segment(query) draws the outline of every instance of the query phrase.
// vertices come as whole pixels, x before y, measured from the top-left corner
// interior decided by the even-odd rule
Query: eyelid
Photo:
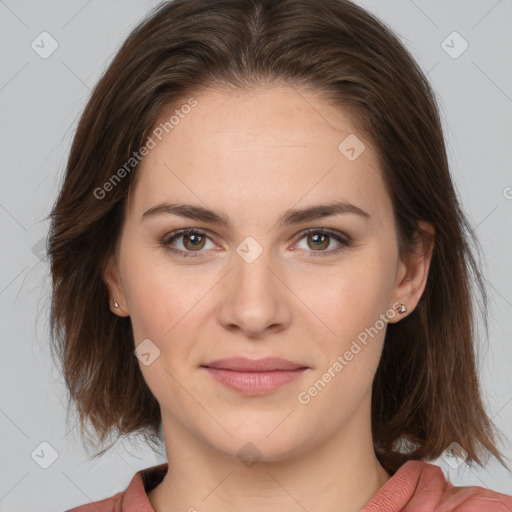
[[[166,233],[161,239],[161,243],[165,248],[171,252],[181,254],[194,255],[194,253],[201,254],[207,251],[185,251],[178,249],[173,249],[168,246],[175,239],[179,239],[181,236],[189,234],[197,234],[209,239],[214,243],[215,243],[212,237],[208,231],[197,228],[183,228]]]
[[[351,243],[352,239],[349,236],[342,232],[333,229],[318,227],[313,228],[309,228],[303,231],[297,235],[299,241],[305,236],[312,233],[312,234],[319,233],[324,233],[329,235],[337,239],[341,239],[341,241],[347,244]]]
[[[334,239],[338,242],[338,246],[333,249],[325,250],[317,250],[319,251],[312,250],[306,251],[307,258],[311,259],[318,258],[327,258],[331,256],[336,256],[339,254],[352,244],[352,238],[345,234],[336,230],[326,228],[318,227],[316,228],[310,228],[305,230],[298,235],[298,243],[309,234],[325,234]]]
[[[352,243],[352,239],[344,233],[328,228],[317,227],[304,230],[296,235],[297,239],[294,246],[309,234],[315,234],[319,233],[328,235],[338,241],[340,246],[334,249],[320,251],[305,251],[310,253],[309,257],[326,256],[336,254],[343,249]],[[170,252],[188,257],[200,257],[205,251],[185,251],[178,249],[171,248],[169,245],[173,240],[187,234],[197,234],[206,237],[215,243],[208,231],[198,228],[183,228],[165,234],[161,240],[161,244]]]

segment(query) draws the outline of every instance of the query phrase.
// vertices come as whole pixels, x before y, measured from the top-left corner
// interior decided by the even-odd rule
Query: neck
[[[184,511],[219,512],[225,510],[248,510],[252,512],[296,512],[299,507],[307,511],[320,510],[327,512],[359,512],[387,481],[390,477],[379,463],[375,455],[368,418],[362,416],[359,422],[356,417],[344,429],[308,449],[301,445],[300,452],[267,460],[264,455],[253,465],[242,463],[240,459],[221,452],[170,421],[162,421],[168,459],[168,471],[162,482],[147,495],[156,512]]]

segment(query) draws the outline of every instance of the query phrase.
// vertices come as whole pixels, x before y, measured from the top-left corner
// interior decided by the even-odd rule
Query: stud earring
[[[408,311],[405,305],[403,304],[398,304],[395,306],[395,310],[399,313],[402,314]]]
[[[115,308],[119,308],[119,306],[116,300],[114,300],[114,304],[113,304]]]

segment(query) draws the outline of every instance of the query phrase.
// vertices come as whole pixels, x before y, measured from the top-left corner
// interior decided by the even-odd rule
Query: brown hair
[[[130,319],[111,314],[108,291],[102,276],[108,257],[116,251],[128,190],[136,175],[136,165],[112,186],[103,186],[144,145],[161,116],[181,100],[208,88],[247,88],[282,84],[322,94],[351,117],[377,152],[381,170],[392,200],[401,255],[408,253],[418,232],[418,220],[428,221],[435,229],[435,247],[426,288],[416,309],[402,321],[388,325],[383,351],[372,387],[372,429],[376,454],[384,468],[392,474],[408,459],[435,459],[455,440],[468,454],[467,461],[482,464],[481,453],[490,451],[506,467],[494,437],[496,428],[485,412],[480,394],[474,348],[476,299],[479,295],[486,325],[486,293],[473,248],[476,238],[462,211],[449,172],[444,140],[435,97],[424,75],[397,37],[381,21],[348,0],[176,0],[161,4],[129,35],[92,93],[77,127],[60,193],[53,208],[48,242],[53,288],[51,311],[52,346],[59,359],[71,402],[76,405],[83,439],[89,421],[101,443],[115,430],[118,436],[137,433],[154,446],[159,446],[160,407],[143,379],[135,353]]]

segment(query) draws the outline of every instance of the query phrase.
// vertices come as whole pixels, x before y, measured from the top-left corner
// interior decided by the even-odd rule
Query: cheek
[[[326,331],[340,339],[346,339],[355,335],[361,330],[374,324],[380,315],[387,311],[391,295],[393,274],[391,263],[377,255],[369,252],[365,254],[354,254],[340,265],[321,276],[317,274],[306,277],[300,276],[296,287],[300,290],[297,294],[301,297],[306,297],[306,303],[313,313],[330,328]]]
[[[164,368],[177,376],[183,376],[189,370],[188,365],[200,357],[194,351],[197,335],[202,329],[202,324],[208,317],[207,307],[211,309],[213,289],[218,277],[214,272],[200,274],[193,266],[187,267],[169,263],[165,255],[134,249],[125,260],[125,276],[129,276],[124,283],[136,347],[144,340],[149,339],[160,351],[161,357],[155,361],[159,364],[148,366],[141,366],[144,376],[149,378],[148,383],[160,379],[169,380],[169,375],[165,373]]]
[[[372,382],[380,360],[387,324],[380,316],[387,312],[373,287],[376,283],[364,275],[357,281],[353,276],[339,285],[328,300],[325,300],[322,319],[335,331],[316,340],[318,350],[323,355],[307,387],[303,391],[308,399],[315,403],[311,411],[316,409],[316,414],[311,412],[311,417],[325,418],[327,414],[334,424],[344,423],[357,410],[364,397],[371,393]],[[352,287],[356,281],[358,286]]]
[[[169,272],[169,266],[146,250],[139,249],[135,246],[126,248],[123,261],[123,285],[125,292],[136,345],[146,338],[153,339],[159,346],[164,336],[174,325],[179,317],[184,315],[184,296],[183,283]]]
[[[125,285],[135,343],[138,347],[144,340],[151,339],[150,352],[158,355],[147,366],[140,358],[139,365],[144,379],[152,393],[160,404],[166,404],[166,410],[174,410],[184,408],[188,411],[194,410],[179,382],[184,382],[189,370],[190,354],[194,341],[197,324],[193,321],[199,310],[198,303],[199,299],[205,292],[199,282],[192,283],[178,270],[171,271],[171,267],[160,263],[156,258],[150,259],[147,254],[138,256],[133,252],[126,260],[125,275],[129,276]],[[195,393],[194,382],[188,385],[190,392]]]
[[[321,345],[323,353],[327,355],[322,361],[319,370],[320,374],[331,368],[331,373],[335,373],[333,389],[358,392],[352,387],[369,386],[378,364],[387,326],[387,320],[394,314],[389,308],[394,275],[393,268],[393,250],[386,254],[379,250],[375,249],[355,254],[326,276],[325,287],[318,286],[318,280],[312,280],[308,289],[317,291],[308,295],[307,305],[316,314],[310,317],[312,322],[318,323],[321,334],[316,342]],[[306,296],[304,287],[298,296]],[[315,287],[310,286],[315,283]]]

